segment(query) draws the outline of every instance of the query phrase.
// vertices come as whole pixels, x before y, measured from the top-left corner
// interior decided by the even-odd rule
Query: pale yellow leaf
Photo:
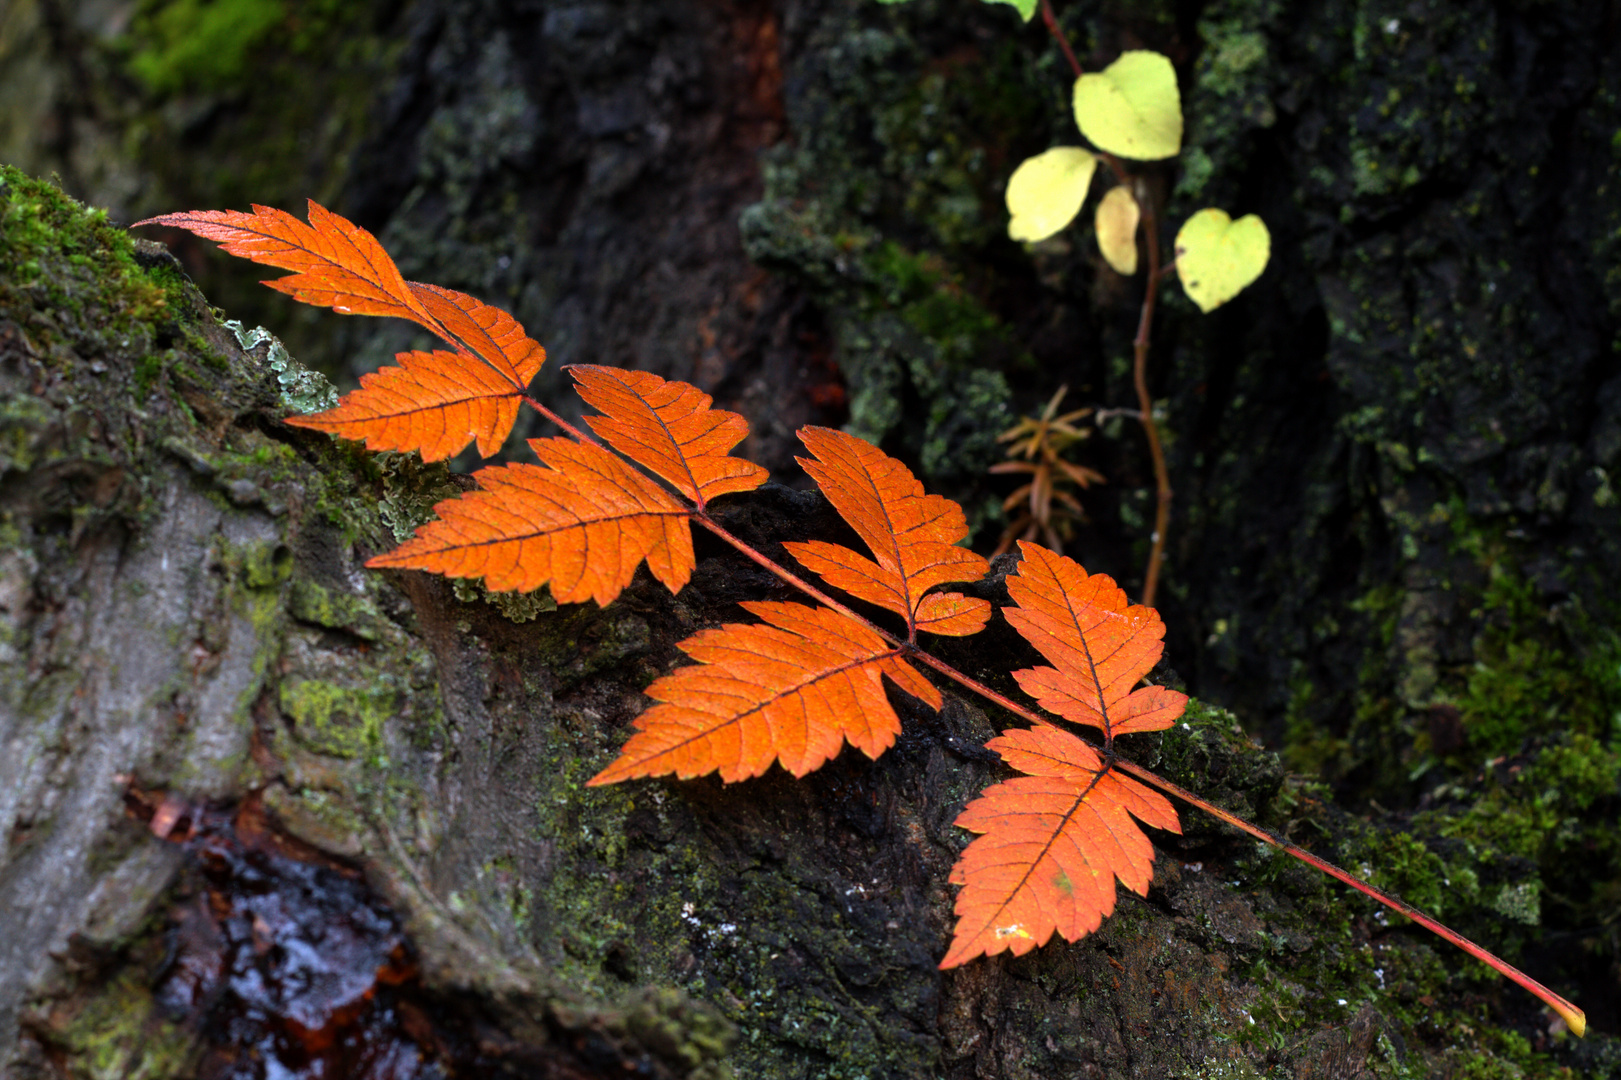
[[[1264,222],[1253,213],[1234,221],[1220,208],[1208,208],[1195,213],[1181,228],[1175,242],[1178,273],[1188,296],[1203,312],[1208,312],[1231,299],[1258,278],[1267,265],[1270,252],[1270,237]]]
[[[1108,190],[1096,210],[1095,229],[1099,246],[1104,258],[1117,273],[1128,277],[1137,273],[1138,251],[1136,236],[1140,215],[1140,208],[1128,187],[1121,185]]]
[[[1127,51],[1101,72],[1082,75],[1075,84],[1073,98],[1075,117],[1081,132],[1098,148],[1118,156],[1138,160],[1157,160],[1175,156],[1180,150],[1183,126],[1179,94],[1174,69],[1166,56],[1150,51]]]
[[[1027,159],[1014,172],[1008,183],[1006,200],[1011,216],[1009,235],[1014,240],[1032,242],[1047,238],[1066,227],[1077,214],[1084,200],[1097,164],[1097,158],[1085,149],[1059,146]]]

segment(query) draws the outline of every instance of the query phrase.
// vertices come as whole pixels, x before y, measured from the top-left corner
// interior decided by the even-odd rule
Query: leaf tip
[[[619,761],[616,761],[585,782],[585,786],[589,788],[596,787],[601,787],[620,782],[628,777],[615,775],[615,768]]]
[[[1585,1037],[1586,1023],[1585,1013],[1578,1008],[1568,1005],[1564,1008],[1556,1008],[1556,1010],[1576,1037]]]

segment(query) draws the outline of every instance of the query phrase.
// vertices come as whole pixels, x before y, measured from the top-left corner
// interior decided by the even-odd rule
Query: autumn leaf
[[[1100,72],[1083,74],[1077,79],[1073,91],[1073,111],[1079,129],[1092,143],[1105,152],[1136,160],[1159,160],[1175,156],[1180,150],[1183,131],[1183,120],[1175,71],[1167,56],[1151,51],[1135,50],[1125,52]]]
[[[662,477],[702,508],[716,495],[756,489],[770,477],[768,471],[744,459],[726,454],[749,433],[746,421],[737,413],[711,408],[713,398],[687,383],[667,380],[648,373],[598,366],[574,365],[567,368],[582,398],[606,415],[586,418],[592,429],[618,451]]]
[[[545,359],[545,351],[539,344],[528,337],[523,328],[510,314],[466,294],[428,284],[409,282],[409,289],[435,321],[425,326],[463,352],[470,353],[507,380],[521,394],[539,371]]]
[[[1016,606],[1002,609],[1007,621],[1055,666],[1019,670],[1013,673],[1021,688],[1048,710],[1074,722],[1095,726],[1109,739],[1122,734],[1168,728],[1186,707],[1186,695],[1158,685],[1132,689],[1157,663],[1163,651],[1164,624],[1154,609],[1128,603],[1124,593],[1108,575],[1088,574],[1077,562],[1036,545],[1021,541],[1022,560],[1016,574],[1007,577],[1007,589]]]
[[[405,281],[394,263],[372,234],[311,201],[308,225],[275,208],[255,205],[252,212],[199,211],[158,216],[136,223],[179,227],[218,242],[227,253],[295,272],[265,284],[308,304],[331,307],[342,313],[402,317],[417,323],[446,341],[455,351],[398,353],[399,367],[383,367],[328,412],[286,418],[288,424],[364,441],[373,450],[420,450],[426,461],[443,460],[475,441],[483,457],[495,454],[510,433],[519,404],[546,355],[509,314],[465,294],[435,286]]]
[[[1055,931],[1072,941],[1096,929],[1115,906],[1115,878],[1143,895],[1151,875],[1153,848],[1132,817],[1159,828],[1180,831],[1174,808],[1161,796],[1108,766],[1098,753],[1076,737],[1053,726],[1006,732],[987,743],[1009,766],[1026,775],[990,788],[957,818],[957,825],[984,834],[969,845],[952,871],[952,882],[965,886],[955,905],[959,919],[953,943],[941,967],[955,966],[975,956],[1011,950],[1016,956],[1045,943]],[[1185,695],[1157,686],[1132,690],[1162,655],[1164,626],[1154,610],[1129,603],[1108,575],[1089,575],[1077,562],[1021,541],[1022,562],[1006,584],[1015,605],[1002,609],[1009,623],[1054,665],[1013,672],[1021,687],[1047,709],[1072,721],[1098,727],[1108,740],[1121,733],[1167,728],[1186,706]]]
[[[1016,241],[1035,242],[1048,238],[1065,228],[1078,213],[1084,201],[1097,165],[1097,157],[1085,149],[1074,147],[1056,147],[1027,159],[1017,167],[1008,182],[1005,199],[1010,215],[1009,236]]]
[[[1137,272],[1138,248],[1136,235],[1140,218],[1140,209],[1129,187],[1121,185],[1110,189],[1100,202],[1095,215],[1095,232],[1100,250],[1113,270],[1124,276],[1132,276]]]
[[[592,599],[604,606],[620,595],[644,558],[654,576],[674,593],[686,584],[695,565],[687,509],[649,479],[603,448],[563,438],[529,440],[545,467],[522,464],[485,468],[473,474],[481,489],[435,505],[438,520],[425,524],[400,548],[367,561],[368,567],[419,569],[456,577],[482,577],[488,589],[530,591],[550,582],[553,598],[561,604]]]
[[[360,389],[345,396],[335,409],[305,416],[288,416],[284,422],[364,442],[369,450],[419,451],[426,462],[449,459],[475,439],[481,456],[488,457],[499,451],[514,423],[520,399],[509,382],[484,365],[467,363],[465,356],[438,350],[431,353],[411,352],[397,354],[398,367],[387,367],[360,377]]]
[[[741,606],[765,621],[765,625],[732,624],[699,633],[678,646],[699,664],[682,668],[654,682],[645,693],[658,703],[633,722],[637,729],[616,760],[589,782],[590,787],[671,772],[684,779],[718,771],[727,783],[763,774],[775,760],[796,777],[809,773],[837,754],[845,740],[874,759],[892,744],[901,725],[883,690],[880,675],[937,709],[943,703],[939,692],[874,631],[838,611],[784,602],[749,602]]]
[[[1270,235],[1265,223],[1254,213],[1234,220],[1220,208],[1206,208],[1192,215],[1179,231],[1175,241],[1176,267],[1186,293],[1205,314],[1230,300],[1260,276],[1270,259]]]
[[[309,200],[309,225],[283,211],[255,204],[252,213],[232,211],[198,211],[161,215],[134,224],[179,227],[219,243],[227,253],[296,273],[264,284],[310,305],[329,306],[342,313],[402,317],[435,329],[426,310],[409,288],[394,263],[372,234]]]
[[[861,439],[829,428],[805,427],[798,434],[816,458],[798,460],[839,512],[872,551],[877,561],[841,545],[818,541],[785,543],[793,557],[833,586],[905,617],[910,641],[919,629],[940,635],[967,636],[982,630],[990,614],[989,602],[957,593],[926,593],[931,587],[947,582],[979,581],[989,569],[987,559],[954,544],[968,535],[962,508],[947,498],[927,494],[906,466]]]
[[[1115,907],[1115,879],[1143,896],[1152,877],[1153,847],[1133,818],[1160,829],[1181,832],[1174,807],[1162,796],[1105,765],[1097,753],[1078,738],[1054,727],[1007,731],[986,743],[1012,768],[1025,774],[987,789],[956,818],[957,826],[982,834],[967,846],[951,872],[951,882],[963,886],[954,906],[958,919],[952,944],[940,967],[955,967],[975,957],[1009,951],[1018,956],[1047,943],[1054,932],[1072,942],[1096,930]]]

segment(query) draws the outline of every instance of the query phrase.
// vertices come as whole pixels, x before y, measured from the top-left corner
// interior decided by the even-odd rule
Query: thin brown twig
[[[1149,561],[1145,576],[1141,602],[1146,606],[1153,607],[1168,529],[1171,502],[1173,494],[1147,382],[1147,362],[1150,349],[1151,331],[1160,277],[1160,254],[1156,214],[1151,199],[1142,199],[1142,226],[1146,237],[1149,263],[1146,289],[1134,349],[1133,377],[1140,410],[1139,418],[1146,436],[1154,469],[1156,485],[1156,511]]]
[[[1403,901],[1383,893],[1350,873],[1302,848],[1194,795],[1149,770],[1117,757],[1113,763],[1115,767],[1189,804],[1354,888],[1436,934],[1497,971],[1546,1003],[1579,1035],[1583,1033],[1586,1023],[1585,1013],[1566,999],[1498,957]]]
[[[1041,10],[1046,27],[1057,42],[1069,63],[1076,78],[1080,78],[1084,72],[1070,44],[1058,24],[1056,16],[1050,0],[1041,0]]]
[[[1152,412],[1152,401],[1148,390],[1146,368],[1150,348],[1152,323],[1161,276],[1157,218],[1151,198],[1138,197],[1142,215],[1140,224],[1146,240],[1149,262],[1147,281],[1134,348],[1134,384],[1139,403],[1140,420],[1148,443],[1156,480],[1156,509],[1149,561],[1140,600],[1146,607],[1154,605],[1168,527],[1171,502],[1173,495],[1160,437]],[[1058,22],[1050,0],[1040,0],[1043,21],[1068,61],[1077,80],[1085,73]],[[1133,196],[1146,195],[1113,154],[1099,150],[1118,183],[1133,186]]]
[[[1050,34],[1057,43],[1070,66],[1075,78],[1080,79],[1085,73],[1063,31],[1059,25],[1050,0],[1041,0],[1041,9],[1044,23]],[[1118,183],[1124,184],[1129,182],[1129,177],[1119,159],[1110,152],[1099,150],[1098,154],[1105,162]]]
[[[600,445],[595,438],[565,420],[552,410],[528,394],[524,394],[522,400],[547,419],[576,439],[583,442]]]

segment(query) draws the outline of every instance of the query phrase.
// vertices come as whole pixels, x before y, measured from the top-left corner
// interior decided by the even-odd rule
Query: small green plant
[[[1033,244],[1067,228],[1083,207],[1101,159],[1116,181],[1098,203],[1094,226],[1102,255],[1114,271],[1126,277],[1139,273],[1139,233],[1146,252],[1146,283],[1134,348],[1133,370],[1139,418],[1147,440],[1156,480],[1156,514],[1142,592],[1143,603],[1153,605],[1162,562],[1173,494],[1147,382],[1147,367],[1158,289],[1168,267],[1162,267],[1157,210],[1145,184],[1122,161],[1156,161],[1173,157],[1180,152],[1183,122],[1174,69],[1166,56],[1148,51],[1128,51],[1099,73],[1084,73],[1058,25],[1048,0],[1039,0],[1044,19],[1074,70],[1073,111],[1079,131],[1097,150],[1058,146],[1026,160],[1012,173],[1006,192],[1011,238]],[[1176,235],[1174,267],[1189,298],[1205,313],[1217,308],[1259,277],[1269,260],[1270,240],[1266,225],[1253,213],[1234,221],[1220,208],[1206,208],[1191,216]],[[1029,0],[1015,5],[1029,19],[1037,5]]]
[[[1025,160],[1013,171],[1006,188],[1010,238],[1032,244],[1056,235],[1075,221],[1087,199],[1101,161],[1115,180],[1098,202],[1093,223],[1102,256],[1115,272],[1130,278],[1139,272],[1139,242],[1146,253],[1146,282],[1134,347],[1133,371],[1139,418],[1148,444],[1156,481],[1156,513],[1141,598],[1143,605],[1154,605],[1168,528],[1173,492],[1148,387],[1147,367],[1158,288],[1173,267],[1189,299],[1206,314],[1228,301],[1259,277],[1270,259],[1270,237],[1264,222],[1253,213],[1234,220],[1222,208],[1201,209],[1185,222],[1175,237],[1173,262],[1163,266],[1157,207],[1142,177],[1131,172],[1124,162],[1152,162],[1175,158],[1182,148],[1183,118],[1174,68],[1166,56],[1147,50],[1126,51],[1100,72],[1085,73],[1058,23],[1049,0],[985,0],[1012,5],[1027,22],[1038,9],[1075,75],[1071,104],[1079,133],[1094,147],[1057,146]]]

